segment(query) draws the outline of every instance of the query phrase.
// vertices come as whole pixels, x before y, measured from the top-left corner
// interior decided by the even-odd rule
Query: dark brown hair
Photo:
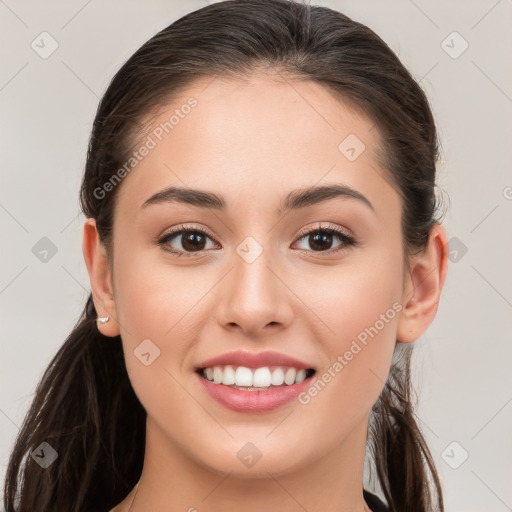
[[[318,82],[367,114],[382,136],[381,152],[388,173],[403,201],[402,225],[404,248],[409,254],[424,247],[436,217],[435,179],[439,145],[434,120],[425,94],[388,45],[369,28],[327,7],[311,6],[288,0],[233,0],[216,3],[190,13],[156,34],[131,56],[113,78],[98,107],[91,134],[81,190],[81,208],[86,216],[96,219],[100,238],[110,255],[114,205],[118,186],[106,194],[98,192],[127,161],[148,115],[153,114],[198,79],[216,76],[242,78],[259,69],[271,69],[288,76]],[[97,330],[94,302],[89,295],[84,312],[43,375],[12,452],[6,473],[4,505],[6,512],[52,512],[107,511],[123,500],[140,478],[144,457],[146,412],[134,393],[126,369],[120,338],[106,338]],[[432,457],[414,417],[410,381],[410,345],[398,343],[388,380],[370,415],[368,445],[380,488],[392,512],[444,511],[441,488]],[[58,452],[58,459],[44,470],[29,455],[44,441]]]

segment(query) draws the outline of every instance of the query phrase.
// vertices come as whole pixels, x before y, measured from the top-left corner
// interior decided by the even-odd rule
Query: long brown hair
[[[96,219],[99,236],[111,256],[112,222],[117,186],[106,192],[104,186],[127,161],[147,116],[171,101],[198,78],[221,76],[243,77],[259,67],[272,68],[293,77],[316,81],[366,113],[378,128],[382,138],[382,155],[389,175],[401,197],[404,250],[409,254],[424,247],[437,214],[435,179],[439,143],[431,110],[424,92],[385,42],[366,26],[328,8],[284,0],[228,0],[193,11],[157,33],[132,55],[115,75],[100,102],[91,133],[80,199],[84,215]],[[107,339],[97,330],[95,306],[90,295],[80,318],[43,375],[12,452],[6,473],[4,505],[6,512],[75,512],[91,510],[107,511],[123,500],[140,478],[144,456],[146,412],[135,395],[126,370],[120,337]],[[410,377],[410,345],[398,343],[388,380],[370,415],[368,444],[380,488],[392,512],[444,511],[441,487],[432,457],[414,417]],[[56,461],[43,470],[30,455],[45,441],[59,454]]]

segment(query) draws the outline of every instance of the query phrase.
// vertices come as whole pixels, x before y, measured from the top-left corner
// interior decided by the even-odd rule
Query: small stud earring
[[[106,317],[99,317],[98,316],[97,321],[104,324],[105,323],[109,321],[109,317],[108,316]]]

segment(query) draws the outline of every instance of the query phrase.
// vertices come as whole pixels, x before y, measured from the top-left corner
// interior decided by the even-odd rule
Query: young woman
[[[434,121],[425,94],[387,45],[372,30],[331,9],[283,0],[234,0],[213,4],[184,16],[146,42],[117,72],[100,103],[93,125],[80,202],[85,216],[83,251],[92,289],[83,314],[42,378],[10,459],[5,486],[5,511],[116,511],[379,511],[424,512],[443,509],[441,486],[429,450],[415,420],[410,387],[411,344],[425,332],[435,316],[447,267],[446,235],[439,223],[435,190],[438,143]],[[369,464],[371,488],[362,486],[365,461]]]

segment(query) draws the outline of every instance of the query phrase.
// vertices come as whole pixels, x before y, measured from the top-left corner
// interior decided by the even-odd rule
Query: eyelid
[[[219,245],[214,235],[206,228],[201,227],[196,225],[184,223],[180,225],[171,229],[158,237],[160,239],[169,235],[175,235],[183,231],[193,231],[203,233],[209,237]]]
[[[354,237],[346,230],[336,225],[332,225],[328,224],[323,226],[321,222],[316,226],[302,228],[299,232],[297,236],[297,240],[301,239],[306,236],[312,233],[312,232],[323,231],[333,232],[353,241],[355,243]]]
[[[161,235],[157,235],[156,242],[158,243],[165,239],[174,237],[185,232],[198,232],[205,235],[211,239],[216,245],[220,246],[214,235],[206,228],[201,227],[196,225],[192,225],[184,223],[165,232]]]

